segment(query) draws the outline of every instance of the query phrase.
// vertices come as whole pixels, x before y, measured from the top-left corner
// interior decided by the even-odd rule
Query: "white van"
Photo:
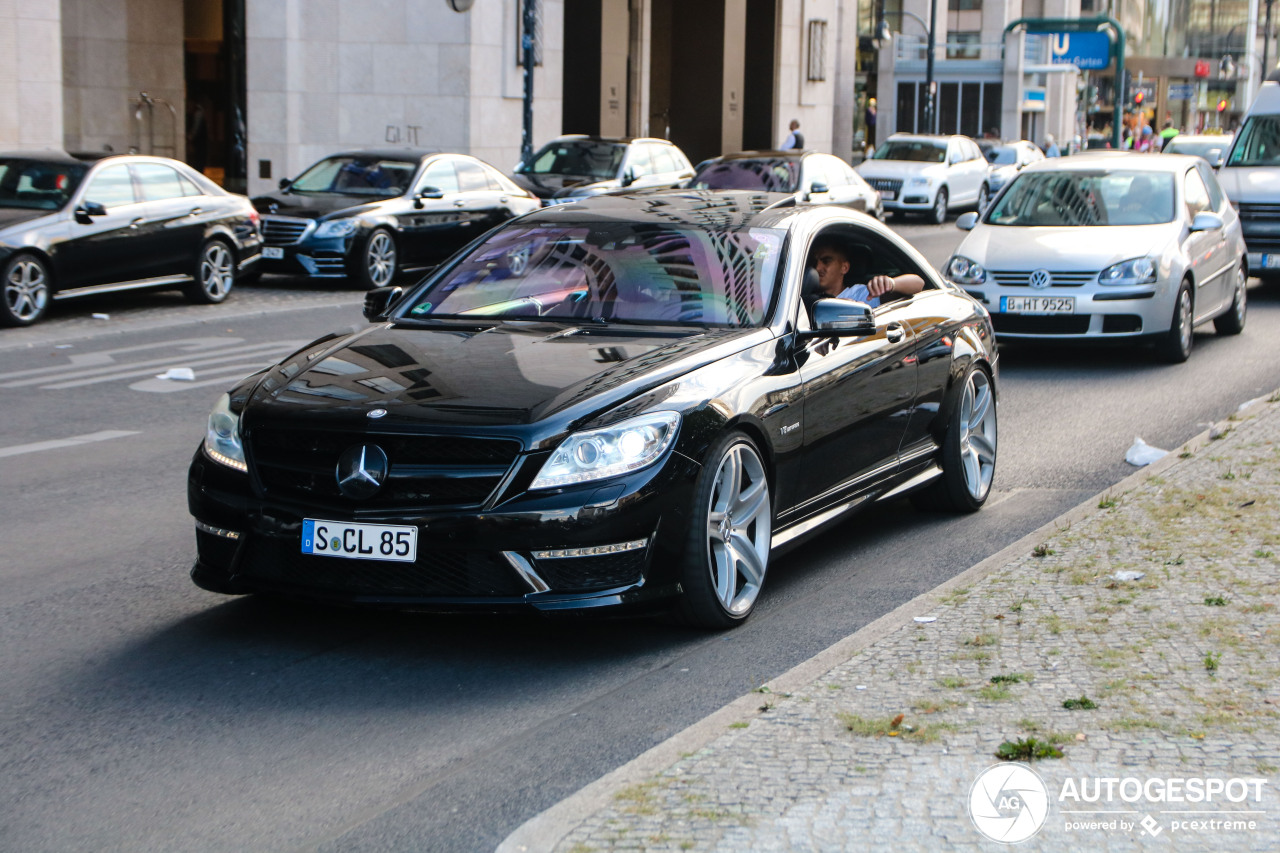
[[[1280,277],[1280,69],[1269,74],[1250,108],[1218,175],[1219,182],[1238,211],[1246,243],[1248,266],[1251,274],[1271,278]]]

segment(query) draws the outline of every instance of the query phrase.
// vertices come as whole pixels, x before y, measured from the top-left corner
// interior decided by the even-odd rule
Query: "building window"
[[[825,68],[827,25],[827,20],[814,19],[808,22],[808,60],[807,79],[811,82],[826,81]]]
[[[948,0],[948,11],[978,11],[982,10],[983,6],[982,0]]]
[[[946,46],[946,59],[977,59],[981,58],[980,32],[952,32],[948,34]]]

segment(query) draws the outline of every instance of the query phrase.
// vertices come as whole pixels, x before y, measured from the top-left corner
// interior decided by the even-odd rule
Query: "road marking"
[[[14,446],[0,449],[0,458],[50,450],[74,447],[86,444],[141,434],[137,431],[109,430],[62,439],[52,440]]]

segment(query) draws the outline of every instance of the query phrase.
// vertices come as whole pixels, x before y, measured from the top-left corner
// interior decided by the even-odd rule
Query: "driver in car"
[[[863,278],[872,266],[872,255],[867,247],[860,245],[845,247],[833,240],[820,238],[815,244],[813,252],[814,266],[818,274],[818,286],[824,296],[835,297],[862,302],[874,308],[878,306],[885,295],[891,293],[909,296],[921,292],[926,284],[920,275],[910,273],[894,276],[880,274],[870,276],[865,283],[845,284],[852,268],[855,272],[852,278]]]

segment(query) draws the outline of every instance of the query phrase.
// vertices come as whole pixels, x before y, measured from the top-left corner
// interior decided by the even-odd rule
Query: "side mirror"
[[[628,167],[623,174],[620,182],[622,187],[628,187],[635,183],[637,176],[633,167]]]
[[[104,216],[107,212],[104,206],[100,203],[90,201],[86,201],[75,210],[74,215],[76,221],[82,224],[91,224],[93,216]]]
[[[365,318],[371,322],[378,322],[386,319],[390,308],[405,294],[403,288],[398,286],[387,286],[368,291],[365,297],[363,311]]]
[[[1205,211],[1196,214],[1190,226],[1190,230],[1192,233],[1218,229],[1222,229],[1225,223],[1221,216],[1212,212]]]
[[[1205,158],[1213,169],[1218,169],[1224,164],[1224,159],[1222,150],[1218,148],[1213,148],[1206,152]]]
[[[876,326],[871,307],[865,303],[836,298],[822,298],[813,304],[814,328],[807,336],[828,336],[857,337],[875,334]]]
[[[827,183],[820,181],[814,181],[811,185],[806,200],[810,199],[812,196],[829,193],[829,187]]]
[[[292,180],[285,178],[281,178],[278,183],[279,189],[287,191],[292,185]]]
[[[971,211],[963,214],[956,219],[956,227],[964,231],[971,231],[977,225],[979,218],[979,213]]]
[[[419,191],[414,194],[414,207],[421,208],[423,199],[440,199],[444,197],[444,193],[439,188],[431,186],[424,186]]]

